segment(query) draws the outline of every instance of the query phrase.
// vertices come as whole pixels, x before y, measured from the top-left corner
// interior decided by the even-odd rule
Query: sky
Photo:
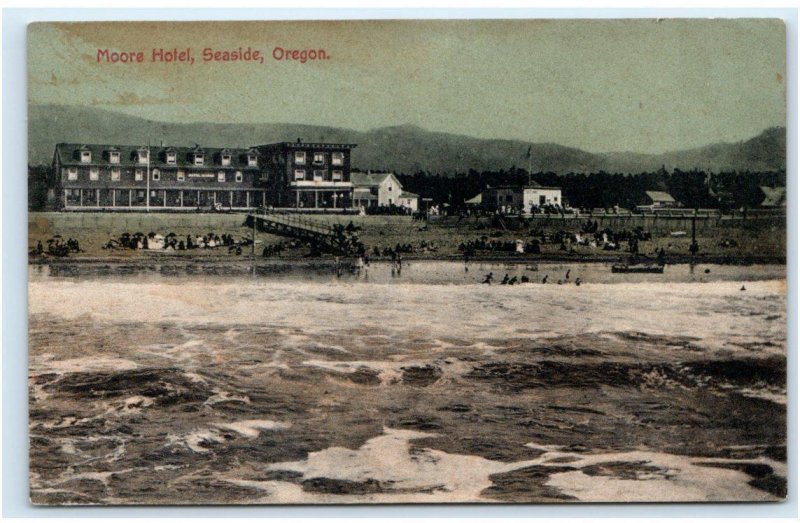
[[[653,153],[749,139],[769,127],[786,125],[785,30],[782,21],[766,19],[648,20],[522,20],[416,21],[39,23],[28,26],[29,104],[64,104],[102,108],[156,120],[183,122],[301,123],[364,130],[411,123],[429,130],[481,137],[557,143],[593,152],[627,151]],[[249,47],[262,53],[265,60],[250,62],[203,62],[202,49],[229,50]],[[152,63],[152,49],[190,48],[194,63]],[[326,60],[275,60],[274,48],[325,50]],[[100,49],[116,52],[143,52],[143,63],[110,63],[96,60]]]

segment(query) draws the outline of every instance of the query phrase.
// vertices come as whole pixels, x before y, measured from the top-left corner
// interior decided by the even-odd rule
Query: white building
[[[548,205],[563,206],[562,193],[561,188],[553,187],[544,187],[534,183],[523,187],[523,208],[526,212],[530,212],[532,206],[541,207]]]
[[[419,205],[419,195],[404,191],[400,195],[398,201],[398,205],[409,209],[413,212],[417,212]]]
[[[418,207],[418,196],[412,193],[404,192],[402,186],[393,173],[373,173],[351,172],[351,179],[354,189],[353,204],[357,207],[389,206],[393,205],[406,207],[416,211]]]

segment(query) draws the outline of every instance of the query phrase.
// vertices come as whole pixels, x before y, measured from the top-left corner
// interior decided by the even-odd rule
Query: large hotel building
[[[264,206],[305,209],[346,209],[353,206],[353,188],[350,177],[350,154],[355,144],[307,143],[299,141],[255,146],[247,149],[229,148],[111,145],[61,143],[56,145],[53,162],[57,183],[55,191],[56,207],[65,210],[188,210],[213,207],[243,210]]]

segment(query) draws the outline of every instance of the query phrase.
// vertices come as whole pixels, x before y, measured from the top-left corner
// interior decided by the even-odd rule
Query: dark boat
[[[636,264],[632,265],[620,264],[612,265],[612,273],[645,273],[662,274],[665,266],[656,264]]]

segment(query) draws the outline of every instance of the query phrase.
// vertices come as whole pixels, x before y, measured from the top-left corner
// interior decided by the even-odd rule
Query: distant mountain
[[[663,166],[667,169],[755,170],[770,171],[785,169],[785,127],[770,128],[752,139],[736,143],[722,143],[656,155],[622,152],[594,153],[550,143],[531,144],[518,140],[482,139],[460,135],[427,131],[416,126],[404,125],[374,129],[364,132],[341,128],[285,123],[246,124],[200,122],[188,123],[159,122],[100,109],[75,106],[34,105],[29,107],[29,164],[47,164],[51,162],[54,145],[59,142],[142,144],[192,145],[196,143],[214,146],[242,147],[301,138],[306,141],[358,143],[353,153],[353,165],[359,169],[386,170],[409,173],[421,170],[446,175],[469,170],[498,170],[516,166],[527,169],[528,163],[525,155],[530,145],[533,171],[552,171],[558,173],[600,171],[630,173],[653,171]]]

